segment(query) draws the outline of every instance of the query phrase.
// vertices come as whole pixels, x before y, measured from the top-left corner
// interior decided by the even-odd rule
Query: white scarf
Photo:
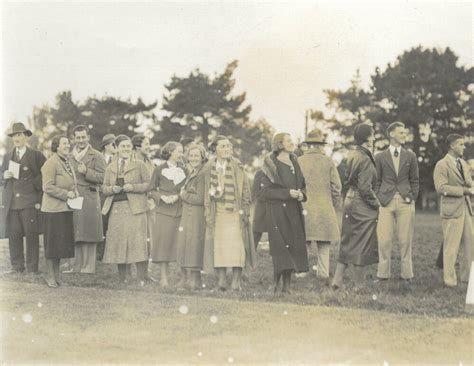
[[[81,151],[78,150],[76,145],[73,149],[72,152],[72,153],[75,159],[79,162],[83,159],[89,149],[90,145],[89,145]]]

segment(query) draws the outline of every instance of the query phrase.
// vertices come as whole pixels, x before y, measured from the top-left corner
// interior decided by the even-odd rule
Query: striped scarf
[[[235,192],[234,179],[234,172],[229,161],[226,166],[225,172],[221,172],[217,171],[216,165],[214,164],[211,171],[210,180],[211,187],[214,187],[216,190],[216,202],[223,205],[226,211],[234,212],[235,208],[236,196]]]

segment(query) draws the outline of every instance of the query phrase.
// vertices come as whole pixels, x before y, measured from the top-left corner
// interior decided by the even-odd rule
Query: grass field
[[[398,280],[400,265],[395,255],[392,270],[393,280],[381,283],[368,282],[368,286],[360,292],[354,292],[349,278],[345,288],[335,292],[316,279],[313,271],[306,278],[296,278],[293,294],[289,296],[274,296],[271,290],[272,268],[268,250],[259,247],[259,264],[257,270],[247,273],[242,293],[216,292],[214,276],[204,276],[206,288],[198,292],[162,290],[155,283],[140,289],[133,281],[127,286],[118,282],[115,266],[98,264],[97,275],[63,274],[67,286],[57,289],[47,289],[41,276],[4,274],[0,278],[2,290],[2,360],[9,362],[27,362],[33,360],[43,362],[148,362],[223,363],[298,363],[382,363],[385,359],[390,363],[472,363],[473,321],[464,311],[466,284],[452,290],[442,286],[442,273],[434,265],[442,236],[439,217],[435,214],[423,214],[416,217],[416,231],[413,251],[415,278],[410,286]],[[0,270],[5,271],[9,268],[7,243],[2,241],[0,247],[1,253]],[[338,249],[334,246],[331,257],[333,269]],[[152,264],[150,268],[154,277],[158,277],[158,268]],[[310,254],[311,268],[315,263],[314,247]],[[174,270],[171,285],[175,284],[179,278]],[[218,318],[217,324],[209,320],[214,314]],[[375,276],[375,266],[370,272]]]

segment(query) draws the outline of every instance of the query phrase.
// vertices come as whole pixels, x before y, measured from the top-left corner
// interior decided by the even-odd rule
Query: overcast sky
[[[54,102],[54,95],[63,90],[72,90],[74,100],[79,100],[92,95],[109,95],[134,98],[141,97],[145,102],[162,101],[163,85],[169,81],[172,75],[185,76],[196,67],[208,73],[221,72],[231,60],[240,60],[236,73],[237,91],[247,91],[247,100],[253,107],[252,118],[264,117],[279,131],[284,130],[302,136],[305,110],[309,108],[323,108],[325,103],[323,89],[346,88],[358,67],[366,83],[376,66],[384,67],[403,51],[418,45],[444,48],[448,46],[460,57],[459,63],[471,66],[473,60],[472,5],[468,3],[429,3],[401,2],[390,5],[327,3],[280,3],[224,2],[120,3],[2,3],[2,104],[1,116],[4,126],[14,119],[25,121],[34,106]]]

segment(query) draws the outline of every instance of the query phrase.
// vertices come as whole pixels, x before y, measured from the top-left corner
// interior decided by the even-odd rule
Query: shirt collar
[[[457,158],[452,155],[448,153],[447,155],[452,159],[455,164],[458,162],[456,161],[460,161],[460,158]]]
[[[219,160],[216,159],[216,169],[217,169],[221,168],[224,172],[226,170],[227,164],[227,160],[223,161],[225,162],[221,164],[219,161]]]
[[[401,146],[397,147],[397,148],[392,145],[389,145],[389,149],[392,156],[394,155],[394,152],[396,148],[399,153],[400,155],[401,150]]]
[[[24,148],[16,148],[17,153],[19,153],[21,157],[26,151],[26,146],[22,147]]]

